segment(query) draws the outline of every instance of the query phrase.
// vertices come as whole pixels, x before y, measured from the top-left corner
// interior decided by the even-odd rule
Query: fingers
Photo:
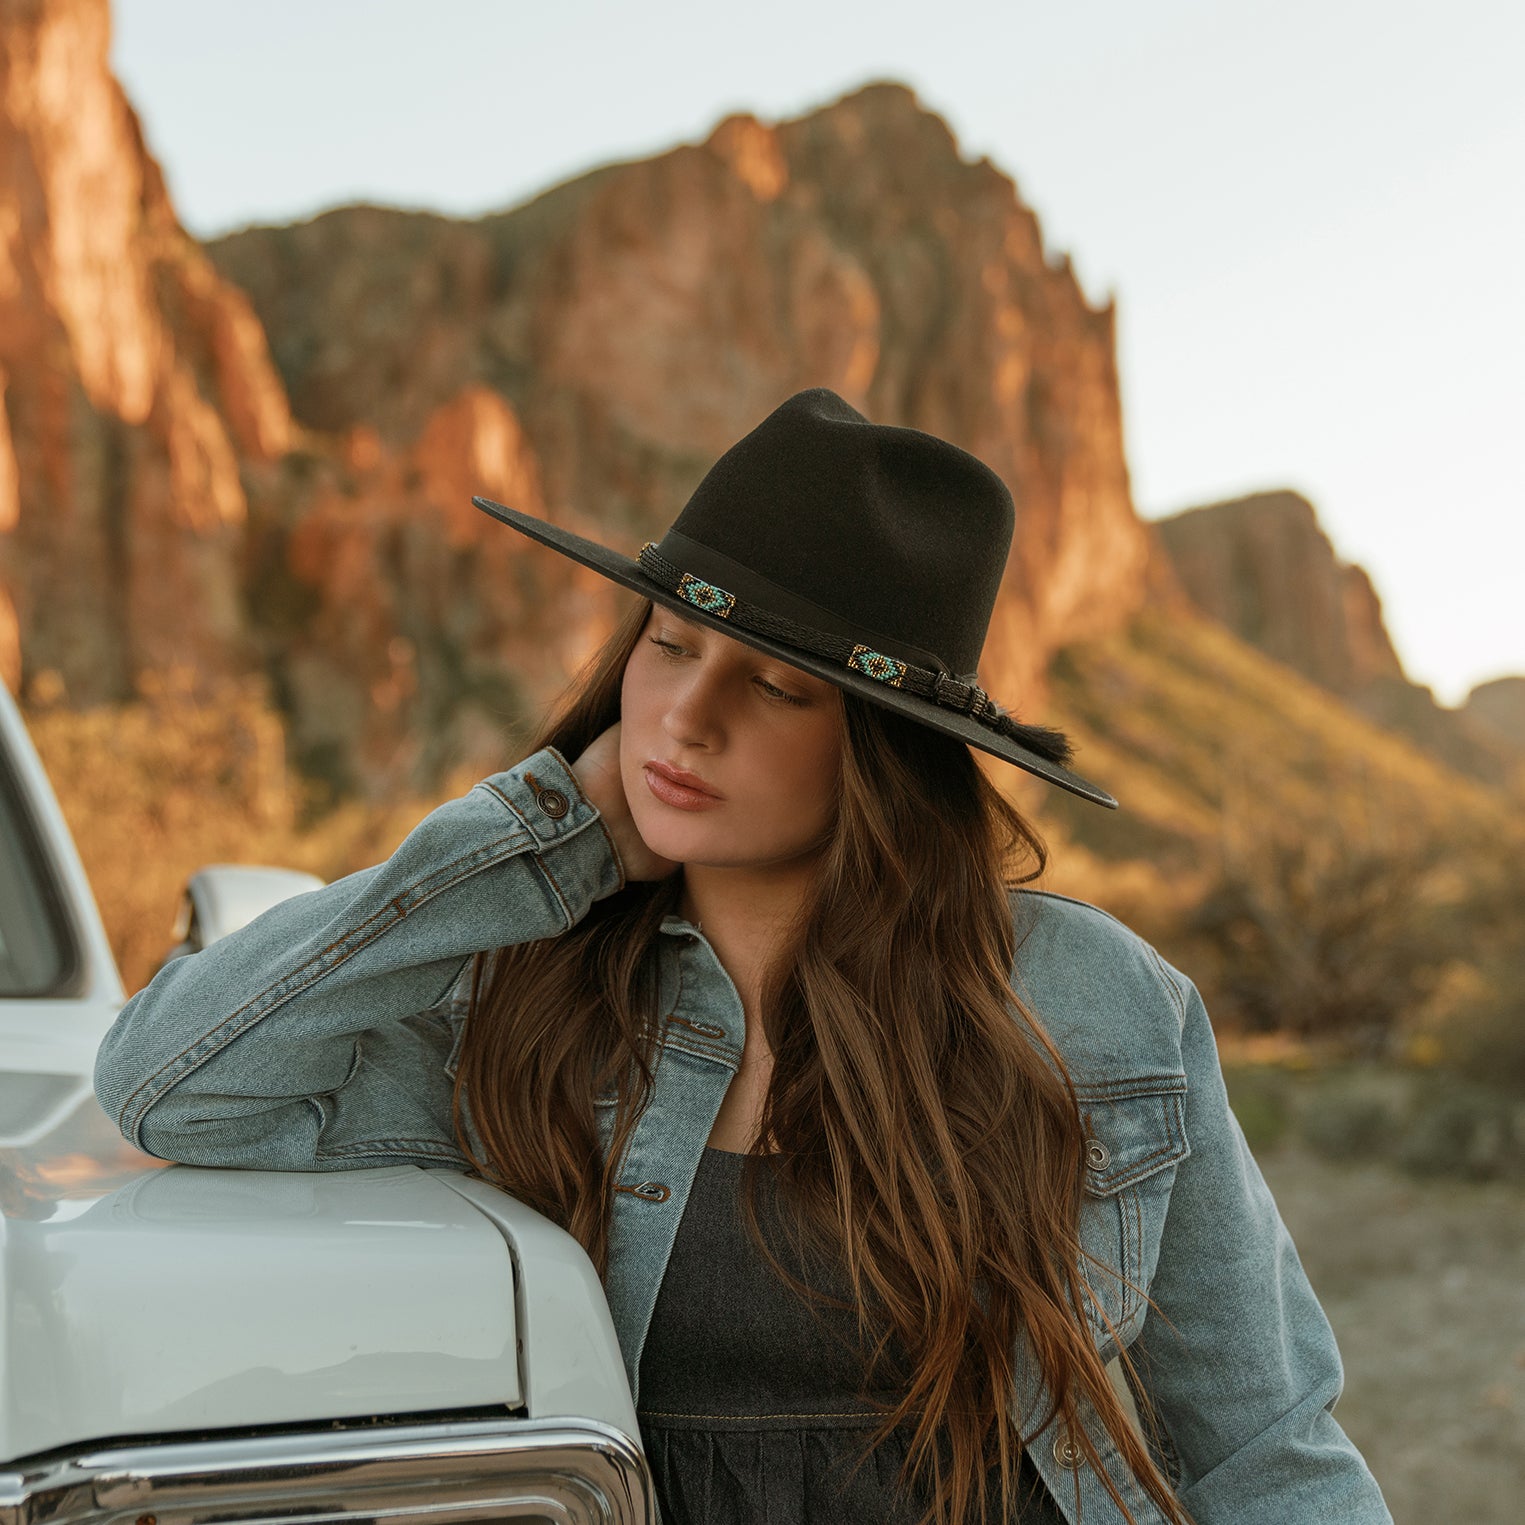
[[[598,736],[572,764],[572,771],[590,802],[599,810],[620,854],[627,880],[653,880],[666,877],[677,869],[678,864],[654,853],[639,834],[625,794],[620,770],[619,747],[620,726],[617,722]]]

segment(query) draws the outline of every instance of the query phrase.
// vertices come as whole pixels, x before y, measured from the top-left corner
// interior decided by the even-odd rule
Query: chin
[[[738,850],[734,829],[711,821],[658,819],[649,819],[632,811],[635,824],[642,839],[654,853],[675,863],[717,867],[745,866],[758,860],[753,856]]]
[[[716,852],[722,850],[729,834],[710,826],[698,826],[688,823],[657,820],[644,820],[637,816],[635,823],[641,838],[654,853],[675,862],[705,861]]]
[[[637,826],[643,839],[655,853],[678,864],[706,868],[763,870],[795,865],[816,855],[822,848],[793,842],[751,844],[738,842],[734,829],[712,824],[648,823],[637,820]]]

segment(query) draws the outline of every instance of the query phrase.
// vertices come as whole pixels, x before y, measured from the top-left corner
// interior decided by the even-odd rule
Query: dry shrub
[[[1506,950],[1490,950],[1481,963],[1473,967],[1463,992],[1433,1030],[1439,1065],[1459,1075],[1505,1093],[1525,1098],[1525,945]]]
[[[1227,861],[1190,919],[1189,930],[1209,951],[1217,1002],[1251,1031],[1286,1031],[1352,1052],[1387,1054],[1400,1027],[1435,986],[1464,941],[1444,856],[1436,843],[1379,847],[1330,836],[1263,839]]]
[[[1465,957],[1451,972],[1426,1021],[1422,1037],[1433,1064],[1440,1069],[1508,1097],[1525,1098],[1525,924],[1525,841],[1505,834],[1471,856],[1465,903],[1457,920]]]

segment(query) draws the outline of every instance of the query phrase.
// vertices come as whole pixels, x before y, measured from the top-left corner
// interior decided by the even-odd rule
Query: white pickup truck
[[[611,1319],[592,1265],[576,1242],[542,1217],[484,1183],[450,1172],[403,1167],[339,1173],[277,1173],[168,1166],[128,1146],[93,1098],[94,1049],[125,1000],[120,977],[69,831],[10,694],[0,692],[0,1525],[247,1525],[373,1521],[394,1525],[468,1525],[488,1521],[653,1525],[654,1497]],[[175,952],[193,952],[314,879],[217,865],[191,880]]]

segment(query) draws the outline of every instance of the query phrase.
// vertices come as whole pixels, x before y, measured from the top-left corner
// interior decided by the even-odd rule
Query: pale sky
[[[1091,300],[1117,293],[1125,429],[1135,498],[1146,517],[1258,488],[1292,486],[1311,498],[1339,554],[1369,569],[1408,673],[1454,703],[1478,680],[1525,671],[1525,293],[1525,5],[1518,0],[1133,0],[780,1],[746,9],[706,3],[529,5],[517,0],[264,0],[256,8],[182,0],[116,0],[115,62],[188,228],[206,236],[252,221],[290,221],[356,198],[468,215],[505,207],[588,167],[697,140],[734,109],[771,119],[803,113],[877,77],[902,80],[950,123],[967,155],[989,154],[1038,214],[1049,252],[1067,251]]]

